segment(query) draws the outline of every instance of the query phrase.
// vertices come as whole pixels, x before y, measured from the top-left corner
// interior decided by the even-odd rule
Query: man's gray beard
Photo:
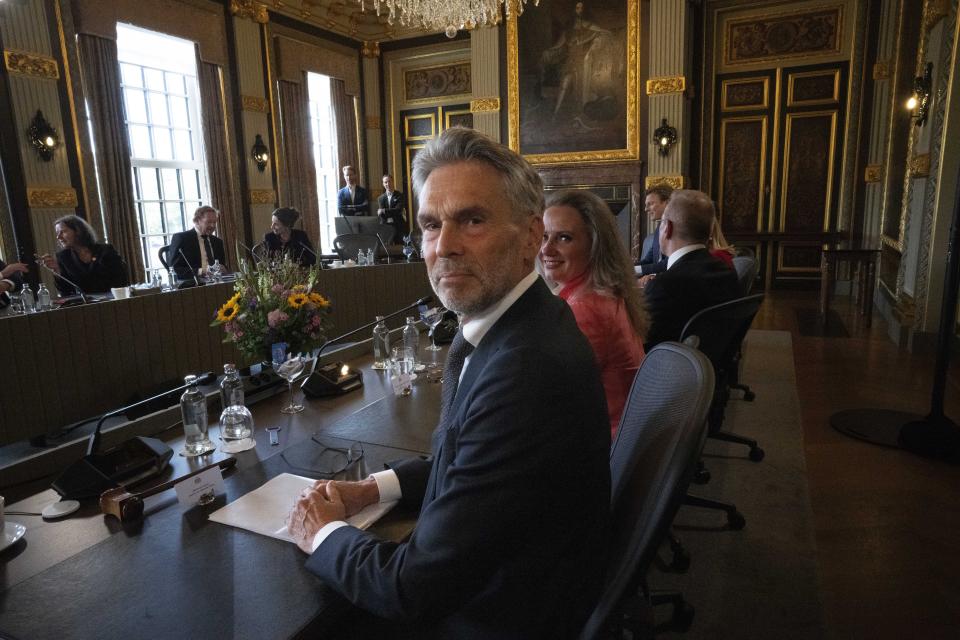
[[[455,312],[462,316],[471,316],[483,312],[497,303],[514,287],[516,283],[505,283],[494,290],[488,291],[481,291],[475,300],[458,300],[440,292],[436,281],[430,277],[433,290],[446,308]]]

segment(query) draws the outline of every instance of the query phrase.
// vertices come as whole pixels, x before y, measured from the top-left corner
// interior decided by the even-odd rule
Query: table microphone
[[[200,284],[196,274],[197,272],[192,266],[190,262],[189,262],[181,248],[179,248],[178,251],[181,256],[193,275],[193,278],[196,286],[200,286]]]
[[[41,261],[37,261],[39,265],[46,269],[56,277],[62,280],[73,287],[78,293],[83,303],[87,303],[88,302],[83,291],[80,286],[51,268]]]
[[[377,238],[379,245],[384,251],[386,255],[387,264],[392,264],[390,254],[386,247],[386,246],[379,234],[374,234]]]
[[[253,258],[255,262],[262,262],[263,258],[256,253],[253,249],[243,243],[238,241],[241,246],[248,251]]]

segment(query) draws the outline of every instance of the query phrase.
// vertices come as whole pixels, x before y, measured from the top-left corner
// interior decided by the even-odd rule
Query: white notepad
[[[248,530],[263,535],[286,541],[293,542],[285,526],[285,521],[301,492],[315,483],[313,479],[287,473],[283,473],[273,478],[260,487],[217,510],[208,517],[212,521]],[[369,505],[356,514],[346,519],[346,523],[364,530],[385,515],[397,502],[392,502]]]

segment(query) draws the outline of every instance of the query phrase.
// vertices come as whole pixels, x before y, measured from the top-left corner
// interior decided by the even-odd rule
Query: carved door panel
[[[412,224],[417,208],[416,201],[413,194],[411,173],[413,161],[419,151],[425,147],[427,143],[448,128],[455,126],[473,127],[473,117],[468,104],[427,107],[400,111],[401,176],[395,178],[400,181],[398,187],[407,197],[407,211],[412,213],[408,218]]]
[[[761,271],[768,286],[819,280],[820,245],[831,240],[836,229],[845,99],[846,64],[829,64],[730,74],[718,76],[715,120],[718,139],[714,164],[714,194],[725,235],[734,244],[754,250],[761,261]]]

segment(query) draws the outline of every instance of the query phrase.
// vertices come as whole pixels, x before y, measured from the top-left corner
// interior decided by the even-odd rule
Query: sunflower
[[[321,308],[325,308],[329,306],[330,302],[325,297],[320,294],[316,293],[309,293],[309,301],[315,306]]]
[[[232,305],[237,305],[240,299],[241,295],[238,291],[225,303],[225,306]]]
[[[221,322],[227,322],[235,318],[239,311],[239,307],[236,302],[230,300],[218,310],[216,318]]]
[[[309,301],[309,297],[303,293],[292,293],[287,299],[288,304],[293,308],[296,309],[301,307]]]

